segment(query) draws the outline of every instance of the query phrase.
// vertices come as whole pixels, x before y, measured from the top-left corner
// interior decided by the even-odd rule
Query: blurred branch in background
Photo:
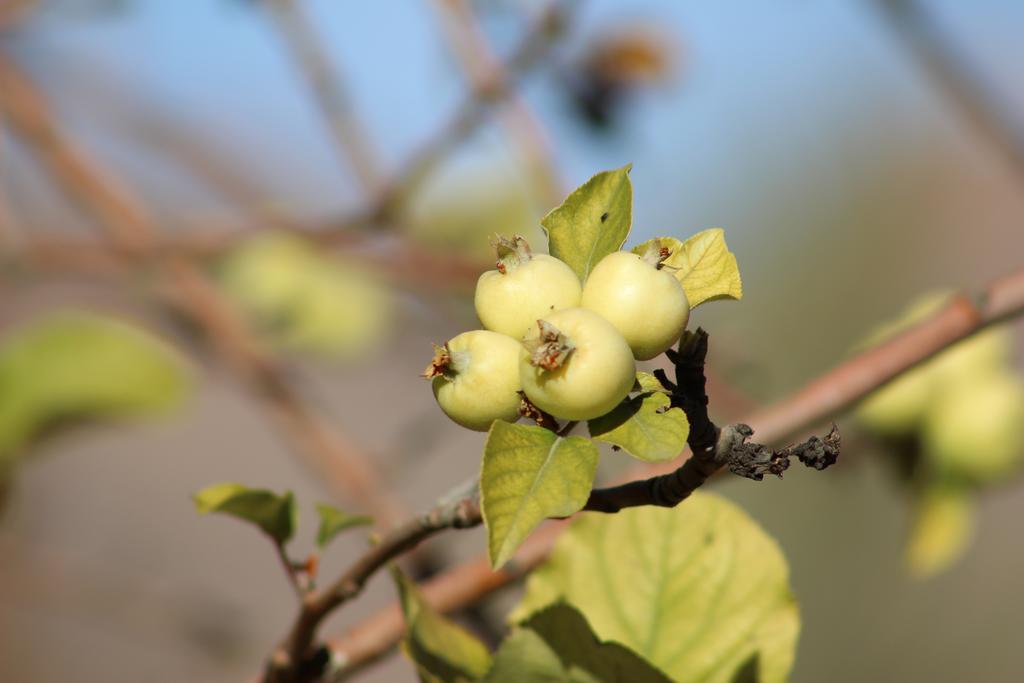
[[[249,332],[246,325],[198,266],[179,255],[171,254],[153,262],[168,284],[167,300],[198,325],[223,360],[258,397],[292,441],[298,454],[335,489],[386,524],[405,517],[403,506],[382,485],[368,458],[358,451],[355,445],[331,428],[325,419],[306,403],[284,369]],[[96,219],[107,236],[108,247],[115,253],[129,255],[146,254],[159,231],[143,205],[64,136],[35,86],[6,56],[0,55],[0,104],[14,133],[31,149],[54,182]]]
[[[471,3],[466,0],[434,0],[434,4],[442,13],[442,21],[452,49],[471,85],[472,90],[482,98],[489,97],[489,93],[505,89],[509,76],[492,50],[480,26]],[[565,194],[552,158],[547,133],[522,98],[513,90],[509,90],[505,103],[499,106],[498,114],[516,151],[524,157],[529,174],[535,186],[535,194],[543,206],[556,206]]]
[[[330,131],[339,157],[350,165],[365,192],[372,196],[376,194],[380,181],[377,157],[366,129],[360,122],[354,110],[353,103],[344,86],[339,69],[334,66],[328,56],[326,50],[300,2],[296,0],[266,0],[266,5],[278,30],[305,79],[312,95],[323,114]]]
[[[1013,108],[995,88],[981,70],[974,67],[971,57],[958,47],[931,12],[918,0],[874,0],[880,14],[924,69],[928,76],[975,131],[987,139],[993,149],[1006,160],[1020,181],[1024,182],[1024,123],[1013,115]]]
[[[547,5],[505,62],[500,72],[505,74],[505,80],[493,82],[487,91],[472,90],[457,108],[452,118],[411,156],[394,178],[387,184],[369,215],[374,220],[388,220],[430,173],[451,152],[474,133],[487,119],[491,109],[511,95],[519,78],[546,59],[556,41],[563,33],[579,0],[554,0]]]
[[[1024,269],[992,282],[976,302],[963,295],[956,297],[935,314],[889,341],[845,361],[785,399],[752,414],[742,421],[752,425],[760,441],[767,444],[781,444],[823,422],[833,419],[870,393],[930,359],[943,350],[989,327],[1024,314]],[[487,556],[482,556],[456,566],[423,584],[423,595],[435,608],[443,612],[458,610],[523,577],[546,558],[564,527],[560,522],[542,527],[528,538],[510,563],[496,572],[492,571]],[[402,636],[405,626],[399,607],[394,605],[355,626],[340,638],[330,641],[335,660],[346,663],[341,672],[341,679],[386,655]],[[641,466],[628,473],[624,481],[667,473],[675,468],[672,462],[655,466]]]

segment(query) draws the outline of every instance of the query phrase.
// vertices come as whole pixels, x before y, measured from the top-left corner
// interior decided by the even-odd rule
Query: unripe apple
[[[1024,465],[1024,448],[1020,440],[1020,429],[1024,422],[1024,383],[1006,370],[1001,374],[991,373],[979,376],[964,377],[956,387],[946,388],[930,408],[925,419],[923,437],[925,451],[944,472],[961,476],[978,483],[992,481],[1008,475]]]
[[[441,347],[435,346],[435,356],[423,375],[431,379],[434,396],[444,413],[459,425],[475,431],[487,431],[495,420],[514,422],[518,419],[521,402],[520,392],[519,363],[520,343],[507,336],[484,330],[475,330],[459,334]]]
[[[522,387],[528,399],[540,409],[558,418],[573,420],[587,420],[606,414],[627,396],[635,380],[635,362],[629,346],[613,325],[594,312],[583,308],[568,308],[552,312],[537,322],[524,339],[519,364]]]
[[[562,261],[544,254],[533,254],[525,240],[519,235],[510,240],[498,237],[495,244],[498,254],[497,269],[483,273],[478,280],[474,302],[478,317],[485,328],[520,340],[537,321],[552,311],[576,306],[580,303],[581,285],[574,271]]]
[[[690,307],[685,292],[676,277],[658,266],[665,255],[640,256],[631,252],[619,251],[605,256],[592,270],[583,289],[581,306],[598,313],[612,324],[624,337],[637,360],[646,360],[656,357],[678,341],[688,321]]]

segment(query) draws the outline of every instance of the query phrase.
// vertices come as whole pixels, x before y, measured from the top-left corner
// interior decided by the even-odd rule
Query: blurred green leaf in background
[[[8,471],[16,456],[33,441],[57,426],[76,421],[134,417],[166,411],[179,405],[188,393],[189,381],[182,361],[166,344],[142,329],[114,319],[88,313],[67,311],[50,314],[28,323],[9,333],[0,342],[0,469]]]

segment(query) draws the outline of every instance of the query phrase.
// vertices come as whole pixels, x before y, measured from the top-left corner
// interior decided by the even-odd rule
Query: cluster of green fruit
[[[537,408],[559,419],[589,420],[606,414],[628,396],[636,377],[635,361],[653,359],[678,341],[688,322],[690,305],[680,281],[662,265],[671,254],[653,245],[642,254],[624,251],[609,253],[592,268],[584,286],[569,265],[549,255],[533,253],[523,237],[496,238],[498,260],[496,269],[483,273],[478,281],[473,303],[484,329],[462,333],[438,348],[424,376],[432,379],[434,397],[447,416],[465,428],[486,432],[495,420],[514,422],[521,416],[522,394]]]
[[[868,397],[858,409],[858,416],[864,425],[881,436],[898,439],[915,438],[919,440],[929,468],[936,476],[979,484],[987,483],[1009,475],[1024,465],[1024,448],[1020,447],[1019,431],[1024,421],[1024,384],[1011,367],[1012,337],[1004,327],[986,331],[956,345]],[[884,339],[937,311],[950,297],[944,293],[936,293],[917,302],[902,319],[877,332],[871,341]]]

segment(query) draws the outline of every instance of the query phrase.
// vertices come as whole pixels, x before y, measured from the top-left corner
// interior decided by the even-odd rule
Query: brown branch
[[[366,132],[354,112],[352,103],[345,89],[339,72],[332,64],[325,49],[298,0],[265,0],[277,28],[302,74],[328,125],[339,156],[348,161],[364,189],[374,195],[379,188],[380,175],[375,155]]]
[[[263,403],[303,457],[329,485],[386,523],[406,517],[402,506],[393,496],[387,495],[369,459],[328,424],[326,420],[306,403],[279,362],[251,335],[243,320],[202,271],[187,259],[171,253],[154,261],[167,284],[167,298],[202,329],[223,360]],[[34,84],[10,61],[0,54],[0,110],[6,114],[12,130],[33,150],[56,184],[93,216],[108,236],[111,251],[125,256],[141,257],[151,253],[158,238],[155,225],[143,204],[63,134]]]
[[[390,532],[355,562],[328,589],[307,594],[302,601],[302,607],[288,635],[277,648],[268,662],[264,680],[268,683],[292,683],[319,678],[326,663],[322,647],[315,643],[316,630],[325,618],[335,609],[356,597],[374,574],[393,560],[416,546],[425,539],[443,530],[469,528],[479,525],[482,521],[478,496],[474,482],[468,495],[464,490],[467,486],[461,486],[454,492],[440,501],[427,513],[407,521]]]
[[[1024,314],[1024,273],[1023,269],[991,283],[975,304],[966,296],[957,296],[937,313],[889,341],[845,361],[789,397],[747,417],[766,443],[778,443],[789,439],[820,423],[835,417],[875,390],[954,344],[986,328]],[[448,612],[460,609],[521,578],[545,559],[564,527],[562,522],[549,523],[529,537],[508,565],[496,572],[492,571],[486,557],[482,556],[458,565],[427,581],[421,587],[425,599],[439,611]],[[341,678],[386,655],[402,636],[404,625],[398,605],[393,604],[353,627],[344,636],[328,641],[333,660],[342,663]],[[681,469],[668,465],[638,467],[626,478],[655,477]],[[782,450],[791,457],[800,457],[800,446]]]

